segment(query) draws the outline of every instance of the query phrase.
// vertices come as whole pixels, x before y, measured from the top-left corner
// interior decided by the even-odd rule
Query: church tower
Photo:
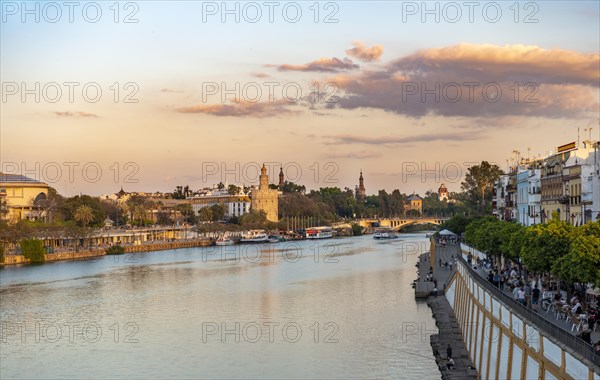
[[[445,184],[442,183],[438,190],[438,197],[440,201],[446,200],[447,202],[449,199],[449,195],[448,190],[445,185]]]
[[[361,198],[365,198],[366,196],[366,191],[364,185],[364,180],[363,176],[362,171],[361,169],[359,180],[358,193],[358,197]]]
[[[279,186],[280,188],[284,186],[284,175],[282,167],[280,167],[279,178]]]

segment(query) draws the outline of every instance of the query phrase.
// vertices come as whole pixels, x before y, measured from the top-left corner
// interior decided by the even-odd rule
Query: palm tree
[[[84,232],[84,237],[86,233],[86,225],[94,219],[94,217],[92,208],[86,205],[80,205],[75,211],[73,215],[73,218],[78,222],[82,223]]]
[[[93,212],[92,208],[86,205],[80,205],[75,211],[73,215],[74,219],[79,222],[82,223],[83,227],[86,228],[87,224],[93,220],[94,218]]]

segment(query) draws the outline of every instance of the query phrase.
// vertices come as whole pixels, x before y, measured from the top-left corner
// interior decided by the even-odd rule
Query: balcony
[[[593,201],[593,194],[592,192],[588,192],[586,193],[582,193],[581,196],[581,203],[592,203]]]

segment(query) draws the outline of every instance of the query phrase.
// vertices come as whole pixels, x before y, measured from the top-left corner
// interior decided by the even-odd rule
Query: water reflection
[[[430,310],[423,304],[415,303],[410,283],[415,277],[415,263],[419,252],[414,250],[414,244],[427,242],[422,235],[403,235],[403,239],[382,243],[366,237],[320,242],[296,242],[292,245],[276,244],[262,248],[262,256],[254,256],[258,248],[238,248],[228,254],[199,248],[138,254],[135,261],[111,258],[90,261],[55,263],[33,267],[10,267],[0,270],[0,319],[3,327],[0,357],[0,378],[79,378],[83,377],[138,378],[401,378],[439,379],[429,344],[429,336],[421,333],[407,334],[406,324],[424,324],[430,334],[435,329]],[[18,326],[24,326],[26,333],[19,331]],[[59,329],[63,337],[57,339]]]

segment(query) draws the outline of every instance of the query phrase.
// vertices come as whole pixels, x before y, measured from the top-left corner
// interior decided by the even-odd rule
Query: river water
[[[80,261],[6,267],[0,270],[0,378],[315,378],[324,379],[375,378],[440,379],[429,343],[429,335],[437,332],[427,304],[416,302],[410,284],[416,277],[416,259],[429,245],[423,234],[403,234],[399,240],[376,241],[370,236],[314,241],[289,242],[257,246],[207,247],[143,253]]]

